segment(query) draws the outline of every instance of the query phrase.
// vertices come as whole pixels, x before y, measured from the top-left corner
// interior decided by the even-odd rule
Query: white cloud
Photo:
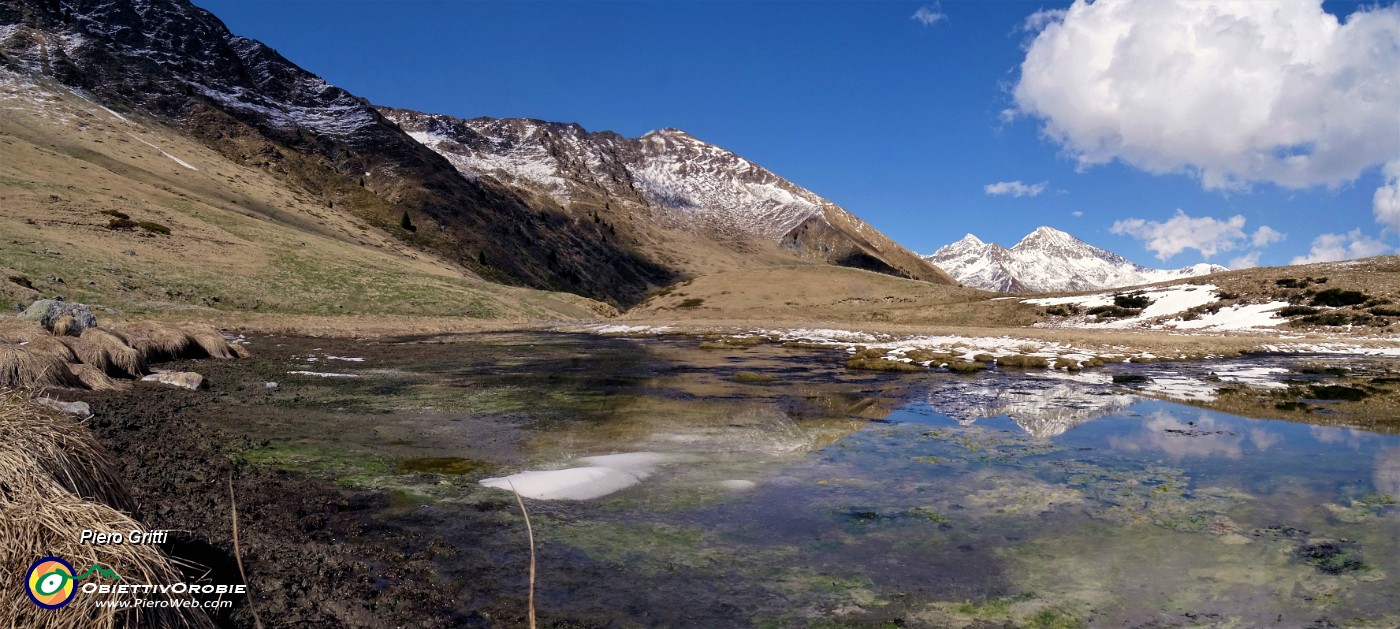
[[[1285,239],[1286,235],[1274,229],[1267,226],[1260,226],[1251,237],[1251,243],[1255,248],[1264,247],[1275,242],[1279,242]]]
[[[997,196],[1008,195],[1016,197],[1028,196],[1033,197],[1038,196],[1048,188],[1048,181],[1032,184],[1025,184],[1018,180],[988,184],[984,186],[984,192],[989,195]]]
[[[1084,216],[1084,212],[1082,211],[1072,211],[1072,216],[1076,218],[1079,218]]]
[[[1217,253],[1235,249],[1246,237],[1243,229],[1246,219],[1238,214],[1224,221],[1209,217],[1190,217],[1178,208],[1173,217],[1164,222],[1150,221],[1142,219],[1128,219],[1116,221],[1110,230],[1113,234],[1128,235],[1143,241],[1146,249],[1155,253],[1158,259],[1165,261],[1187,249],[1197,249],[1206,260]]]
[[[1307,255],[1294,258],[1290,264],[1305,264],[1319,262],[1346,260],[1381,255],[1388,252],[1390,248],[1381,241],[1363,235],[1359,228],[1344,234],[1322,234],[1315,238]]]
[[[1019,112],[1043,119],[1043,132],[1086,167],[1119,160],[1153,173],[1185,172],[1199,178],[1206,189],[1243,188],[1254,182],[1270,182],[1286,188],[1339,185],[1400,154],[1397,114],[1400,109],[1400,45],[1400,5],[1361,8],[1342,21],[1322,10],[1321,0],[1255,1],[1203,0],[1077,0],[1063,13],[1036,12],[1025,23],[1037,32],[1029,42],[1013,96]],[[1394,203],[1400,188],[1378,190],[1378,220],[1400,231],[1400,211]]]
[[[1383,175],[1386,181],[1385,185],[1377,189],[1373,196],[1373,213],[1377,222],[1396,232],[1400,232],[1400,158],[1386,164],[1383,170]]]
[[[1048,25],[1063,20],[1068,11],[1064,9],[1043,9],[1037,11],[1026,18],[1021,27],[1023,31],[1038,33]]]
[[[1253,251],[1248,254],[1234,258],[1227,265],[1230,269],[1234,270],[1257,267],[1261,253],[1260,251]]]
[[[919,8],[910,18],[915,20],[926,26],[931,26],[941,21],[947,20],[947,15],[941,11],[941,6],[937,3]]]

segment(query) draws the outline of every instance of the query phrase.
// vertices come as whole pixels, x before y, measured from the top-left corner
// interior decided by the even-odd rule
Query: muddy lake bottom
[[[1346,402],[1305,400],[1322,412],[1261,420],[1157,398],[1132,375],[1180,385],[1181,376],[1249,373],[1267,388],[1328,370],[1289,370],[1303,358],[1253,357],[1189,366],[1115,364],[1096,372],[877,373],[846,370],[841,350],[797,350],[773,346],[703,351],[694,338],[633,339],[550,333],[495,333],[381,342],[272,337],[250,338],[254,360],[180,364],[211,377],[210,391],[176,392],[143,384],[130,392],[86,395],[102,423],[94,429],[132,478],[147,526],[182,530],[195,542],[226,550],[223,473],[237,477],[244,554],[265,623],[363,626],[524,626],[529,549],[514,495],[480,481],[531,472],[586,469],[617,482],[616,491],[582,500],[526,498],[538,549],[536,604],[544,627],[949,627],[1400,626],[1400,438],[1390,423],[1377,430],[1330,421]],[[252,626],[242,609],[223,624]],[[1367,395],[1390,393],[1379,383]]]

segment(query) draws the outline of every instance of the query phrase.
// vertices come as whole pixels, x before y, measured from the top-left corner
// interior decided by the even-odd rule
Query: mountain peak
[[[1013,248],[1043,244],[1072,245],[1076,243],[1083,243],[1079,239],[1068,233],[1046,226],[1040,226],[1019,241]]]
[[[986,244],[970,234],[956,243],[944,247],[925,258],[946,271],[963,284],[987,290],[1010,293],[1094,290],[1152,283],[1219,272],[1222,268],[1214,265],[1200,264],[1177,270],[1152,269],[1137,265],[1112,252],[1094,247],[1070,234],[1047,226],[1041,226],[1023,238],[1010,250],[994,243]]]

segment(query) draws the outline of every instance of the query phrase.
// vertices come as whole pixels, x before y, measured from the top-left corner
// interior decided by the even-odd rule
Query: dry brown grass
[[[120,509],[130,510],[134,507],[131,498],[107,457],[88,431],[74,419],[30,403],[26,396],[14,391],[0,391],[0,484],[11,489],[33,481],[33,477],[41,474],[50,477],[78,498],[95,500]]]
[[[70,369],[85,388],[95,391],[120,390],[127,388],[129,384],[113,379],[103,370],[92,365],[79,363],[70,365]]]
[[[180,573],[156,545],[115,544],[103,545],[80,544],[77,532],[82,530],[125,531],[144,528],[138,521],[107,505],[77,498],[47,476],[36,476],[21,485],[7,483],[0,487],[0,504],[6,516],[0,522],[0,572],[23,576],[31,562],[41,557],[54,556],[65,559],[80,573],[97,564],[120,575],[122,581],[141,584],[168,584],[180,581]],[[114,629],[118,627],[214,627],[206,614],[198,608],[137,608],[120,609],[87,607],[97,600],[130,600],[131,594],[74,593],[82,602],[75,601],[63,614],[43,609],[31,603],[22,586],[0,589],[0,615],[10,619],[12,627],[43,627],[57,629]],[[154,599],[169,595],[151,593],[140,596]]]
[[[230,359],[235,358],[234,350],[218,331],[208,326],[189,326],[183,330],[194,346],[198,347],[202,352],[215,359]]]
[[[137,322],[111,330],[115,335],[144,356],[148,362],[161,362],[183,358],[193,342],[189,335],[178,327],[151,322]]]
[[[120,377],[140,377],[148,372],[145,354],[128,345],[119,337],[106,330],[91,327],[83,332],[75,346],[79,359],[84,363],[100,369],[107,374]]]
[[[32,561],[50,555],[68,560],[80,574],[94,564],[112,570],[129,582],[150,584],[175,583],[181,574],[157,546],[126,544],[102,545],[81,544],[77,532],[84,530],[125,531],[145,528],[119,509],[131,510],[131,498],[104,453],[84,428],[71,419],[31,404],[26,396],[13,391],[0,391],[0,515],[0,574],[23,576]],[[11,627],[92,628],[102,629],[135,626],[168,627],[213,627],[202,610],[182,608],[87,609],[58,614],[35,606],[18,584],[0,590],[0,616],[10,619]],[[90,605],[94,600],[114,599],[131,595],[76,592]]]
[[[73,332],[76,325],[74,317],[70,313],[62,315],[59,319],[54,322],[51,333],[56,336],[68,336]]]
[[[24,348],[31,353],[40,355],[53,356],[70,363],[78,362],[78,358],[71,344],[71,339],[52,336],[39,336],[25,344]]]
[[[21,388],[72,387],[81,386],[81,382],[72,372],[67,362],[56,356],[33,353],[23,346],[0,345],[0,388]]]

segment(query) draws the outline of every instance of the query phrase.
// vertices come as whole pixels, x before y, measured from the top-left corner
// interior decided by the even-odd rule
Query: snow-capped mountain
[[[1058,436],[1080,425],[1120,411],[1136,402],[1138,398],[1102,387],[1092,387],[1077,383],[1067,383],[1038,379],[1027,379],[1013,387],[984,385],[968,382],[956,382],[930,392],[925,401],[931,408],[968,427],[978,421],[1004,415],[1032,436],[1042,438]]]
[[[1147,284],[1226,271],[1226,267],[1204,263],[1172,270],[1143,267],[1109,251],[1092,246],[1064,232],[1043,225],[1009,249],[995,243],[986,243],[971,234],[923,258],[943,269],[964,285],[1004,293],[1020,293],[1081,291]]]
[[[410,136],[442,155],[467,179],[499,182],[526,196],[555,204],[560,210],[602,221],[635,225],[642,231],[654,233],[647,225],[686,230],[716,242],[767,240],[803,257],[906,277],[951,284],[951,278],[839,206],[745,158],[676,129],[661,129],[631,139],[612,132],[588,132],[578,125],[527,119],[460,118],[382,107],[378,111],[408,132]]]

